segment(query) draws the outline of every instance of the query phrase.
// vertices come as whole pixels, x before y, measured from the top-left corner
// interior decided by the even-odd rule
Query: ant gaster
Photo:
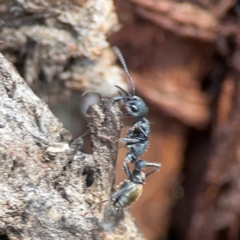
[[[112,194],[111,199],[112,203],[115,208],[125,208],[129,206],[134,202],[141,196],[143,189],[143,185],[145,182],[146,177],[147,177],[157,171],[161,166],[160,164],[154,163],[149,163],[145,161],[141,160],[139,160],[135,162],[135,166],[133,171],[131,172],[129,168],[128,163],[124,162],[124,170],[127,176],[128,176],[128,180],[125,180],[122,184],[119,190]],[[147,173],[146,174],[140,170],[147,167],[154,167],[154,169]]]

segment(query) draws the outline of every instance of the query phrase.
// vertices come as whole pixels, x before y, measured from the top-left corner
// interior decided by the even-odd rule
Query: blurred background
[[[73,135],[73,139],[84,133],[86,125],[84,113],[88,105],[98,100],[96,94],[88,94],[82,99],[82,92],[92,90],[109,95],[117,95],[117,90],[113,85],[118,85],[128,90],[130,86],[121,69],[116,64],[116,58],[110,47],[115,45],[119,47],[123,54],[136,87],[137,95],[141,96],[149,107],[148,119],[151,123],[150,146],[141,159],[162,164],[161,170],[150,177],[144,187],[143,195],[130,209],[139,227],[146,239],[155,240],[199,240],[240,240],[240,59],[240,2],[233,0],[168,0],[64,0],[50,1],[24,0],[2,0],[0,7],[0,51],[12,62],[37,95],[42,98]],[[126,178],[121,166],[127,151],[120,143],[117,166],[116,184]],[[122,133],[123,137],[132,121],[126,120]],[[91,151],[86,143],[85,151]]]

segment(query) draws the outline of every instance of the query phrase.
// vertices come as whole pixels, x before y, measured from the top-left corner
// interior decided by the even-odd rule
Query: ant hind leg
[[[162,164],[154,163],[149,162],[151,163],[146,163],[146,167],[154,167],[154,169],[147,173],[146,172],[146,177],[150,176],[152,174],[160,169],[161,165]]]

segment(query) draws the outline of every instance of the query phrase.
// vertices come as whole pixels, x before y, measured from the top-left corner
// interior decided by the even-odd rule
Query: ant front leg
[[[126,96],[122,94],[122,92],[126,94],[127,94],[123,89],[118,86],[116,86],[117,88],[121,90],[122,91],[118,91],[118,92],[120,96],[115,97],[113,100],[114,102],[118,102],[122,100],[123,99],[125,101]]]
[[[134,138],[122,138],[118,140],[121,142],[123,142],[127,144],[134,144],[139,142],[143,140],[144,139]]]

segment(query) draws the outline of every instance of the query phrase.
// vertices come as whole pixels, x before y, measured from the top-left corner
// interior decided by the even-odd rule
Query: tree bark
[[[0,106],[0,225],[0,233],[11,239],[100,239],[142,239],[129,214],[122,211],[116,210],[112,207],[111,202],[101,203],[101,201],[108,199],[113,189],[115,174],[115,165],[117,154],[117,142],[122,124],[121,120],[122,116],[119,105],[114,103],[110,97],[101,97],[100,104],[90,106],[87,113],[88,127],[92,145],[92,154],[86,154],[81,151],[83,141],[80,137],[71,144],[71,135],[53,115],[46,104],[36,96],[19,75],[13,65],[0,54],[0,93],[1,97]]]

